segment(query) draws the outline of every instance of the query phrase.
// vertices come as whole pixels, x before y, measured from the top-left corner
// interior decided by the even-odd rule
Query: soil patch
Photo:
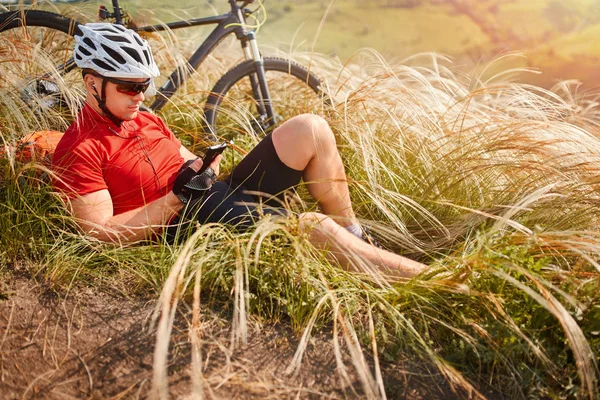
[[[0,294],[0,398],[5,399],[37,398],[54,399],[147,398],[151,387],[155,334],[149,327],[149,320],[155,305],[155,300],[126,298],[85,287],[78,287],[60,295],[27,277],[8,275]],[[345,360],[350,372],[349,381],[340,379],[330,334],[322,333],[313,337],[305,355],[300,372],[294,376],[284,373],[292,361],[299,339],[283,324],[272,326],[252,320],[247,345],[233,350],[230,345],[231,323],[206,309],[203,313],[202,337],[203,383],[205,399],[364,398],[359,379],[347,355]],[[441,378],[424,375],[422,369],[394,363],[383,367],[387,398],[436,399],[456,398]],[[188,338],[186,315],[183,311],[176,324],[172,338],[169,371],[169,390],[172,398],[187,397],[191,390],[190,369],[190,346]]]

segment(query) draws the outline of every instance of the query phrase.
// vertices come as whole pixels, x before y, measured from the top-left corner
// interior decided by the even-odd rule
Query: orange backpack
[[[31,133],[18,140],[17,142],[10,150],[14,151],[15,159],[20,162],[27,162],[34,161],[42,163],[46,165],[50,165],[53,154],[60,140],[64,134],[63,132],[55,131],[45,130]],[[0,149],[0,155],[3,157],[8,150],[6,145],[3,149]]]

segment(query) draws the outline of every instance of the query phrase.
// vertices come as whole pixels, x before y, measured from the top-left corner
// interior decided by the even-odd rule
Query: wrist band
[[[186,204],[189,202],[189,197],[184,194],[183,192],[178,192],[180,193],[175,193],[175,194],[180,201],[185,205]]]

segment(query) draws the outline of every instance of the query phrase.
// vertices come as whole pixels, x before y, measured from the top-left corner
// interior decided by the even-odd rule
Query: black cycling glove
[[[172,191],[179,199],[182,203],[187,204],[189,201],[200,197],[209,189],[216,178],[216,175],[213,169],[209,167],[199,174],[189,166],[196,160],[189,160],[183,164],[174,183]]]

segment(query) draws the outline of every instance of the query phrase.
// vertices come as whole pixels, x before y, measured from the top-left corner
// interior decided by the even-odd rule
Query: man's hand
[[[202,166],[202,160],[198,158],[194,160],[189,160],[183,164],[174,183],[173,192],[179,199],[182,203],[186,204],[191,200],[201,197],[205,191],[209,189],[218,176],[219,164],[222,157],[218,156],[208,168],[200,174],[196,173]]]

